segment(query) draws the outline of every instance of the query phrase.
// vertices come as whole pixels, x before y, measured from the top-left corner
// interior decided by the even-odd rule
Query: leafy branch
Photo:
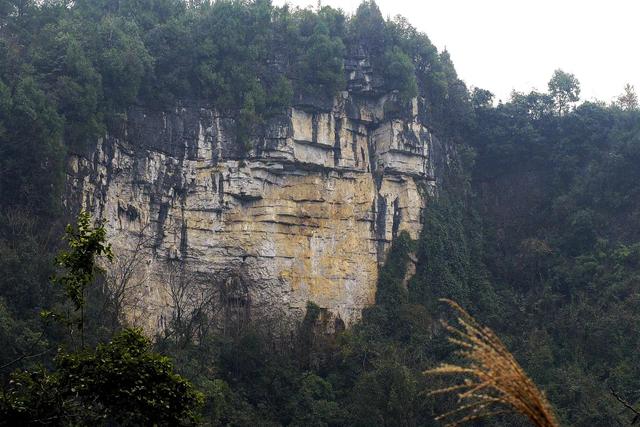
[[[77,217],[77,226],[67,225],[64,238],[69,246],[69,250],[60,252],[56,259],[56,264],[66,272],[62,275],[53,277],[52,282],[63,287],[65,295],[73,305],[76,312],[80,310],[80,315],[76,322],[81,338],[81,346],[84,347],[84,321],[85,291],[94,281],[97,274],[103,272],[96,262],[98,257],[103,256],[112,261],[113,256],[110,244],[106,243],[106,231],[102,223],[93,226],[89,212],[81,211]],[[66,316],[44,313],[45,316],[51,316],[65,319]],[[71,319],[66,319],[72,324]]]

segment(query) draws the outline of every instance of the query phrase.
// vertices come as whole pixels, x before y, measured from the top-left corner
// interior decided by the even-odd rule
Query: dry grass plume
[[[515,411],[526,416],[537,427],[559,427],[558,423],[551,407],[544,395],[526,374],[502,342],[492,330],[480,324],[453,300],[442,300],[457,311],[459,326],[455,327],[445,323],[445,327],[450,334],[449,341],[459,347],[458,353],[464,361],[461,365],[443,364],[436,368],[426,371],[425,375],[447,375],[462,376],[462,383],[432,391],[429,395],[456,393],[458,398],[458,407],[435,418],[445,422],[447,426],[456,426],[466,422],[503,413]]]

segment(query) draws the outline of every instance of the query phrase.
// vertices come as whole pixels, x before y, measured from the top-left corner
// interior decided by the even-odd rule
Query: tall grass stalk
[[[426,376],[440,375],[461,377],[462,381],[457,384],[431,391],[428,395],[436,395],[454,393],[458,396],[458,407],[435,418],[445,422],[447,426],[455,426],[471,421],[513,411],[517,412],[527,417],[537,427],[560,427],[553,411],[545,396],[527,375],[506,347],[493,331],[479,323],[454,301],[442,299],[458,313],[457,321],[459,325],[452,326],[444,321],[444,326],[450,334],[449,341],[459,347],[457,354],[464,360],[459,364],[443,364],[433,369],[425,371]]]

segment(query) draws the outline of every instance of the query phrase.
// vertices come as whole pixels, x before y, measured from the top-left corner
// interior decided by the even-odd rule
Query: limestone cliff
[[[139,107],[129,109],[126,119],[98,142],[95,152],[87,158],[78,156],[71,158],[69,192],[97,217],[104,218],[115,253],[122,257],[137,257],[130,273],[138,285],[128,287],[129,315],[154,328],[163,326],[176,300],[170,286],[171,266],[180,265],[182,272],[188,271],[201,288],[215,290],[215,303],[228,314],[255,317],[271,312],[299,316],[311,300],[336,318],[337,324],[349,324],[359,317],[362,308],[374,302],[378,267],[393,236],[404,229],[416,238],[421,228],[421,213],[427,193],[435,191],[434,163],[442,150],[427,126],[419,99],[402,109],[392,95],[363,94],[368,82],[364,73],[352,71],[349,89],[328,106],[298,105],[270,122],[245,154],[234,139],[234,123],[214,109],[195,104],[178,106],[173,111],[155,111]]]

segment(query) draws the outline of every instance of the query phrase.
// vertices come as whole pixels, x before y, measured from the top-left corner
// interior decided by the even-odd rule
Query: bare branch
[[[623,405],[628,409],[632,411],[635,415],[634,420],[632,423],[633,424],[637,421],[640,416],[640,411],[636,409],[625,399],[621,396],[611,387],[609,387],[611,394]]]

